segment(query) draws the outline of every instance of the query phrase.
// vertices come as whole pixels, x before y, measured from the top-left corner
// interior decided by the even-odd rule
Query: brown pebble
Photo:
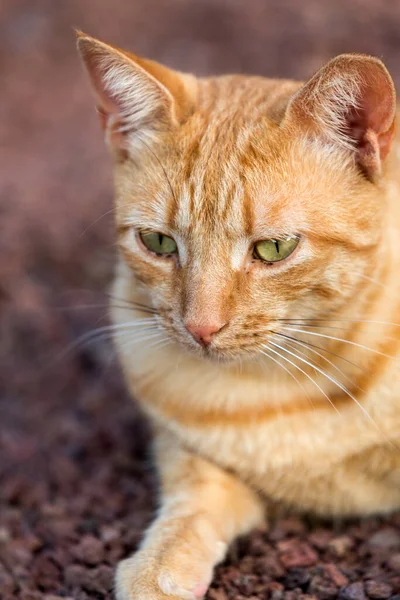
[[[84,583],[84,586],[88,591],[97,593],[102,594],[106,593],[112,590],[113,584],[113,577],[114,573],[112,568],[106,565],[102,565],[94,569],[88,570],[86,573],[86,579]]]
[[[393,592],[397,594],[398,593],[400,593],[400,575],[396,575],[398,576],[392,577],[389,580],[389,582],[393,589]]]
[[[285,572],[284,568],[275,554],[270,553],[263,557],[256,558],[254,561],[254,571],[258,574],[264,574],[268,575],[271,579],[277,579],[283,576]]]
[[[325,550],[328,546],[332,538],[332,533],[330,530],[322,529],[318,529],[311,532],[307,540],[315,547],[319,550]]]
[[[324,565],[324,572],[327,577],[338,587],[343,587],[348,585],[349,581],[347,577],[340,571],[336,565],[332,563],[327,563],[329,564]]]
[[[32,561],[33,555],[29,548],[25,545],[25,540],[21,539],[13,539],[8,545],[8,550],[9,554],[17,563],[25,566],[29,565]]]
[[[394,554],[388,558],[387,563],[389,568],[394,571],[400,573],[400,553],[396,553]]]
[[[1,592],[6,593],[10,593],[14,592],[15,588],[15,583],[14,579],[3,567],[0,562],[0,588]]]
[[[36,591],[28,589],[23,589],[19,591],[19,600],[42,600],[43,596],[41,592]]]
[[[310,582],[309,591],[316,596],[320,600],[331,600],[336,598],[338,591],[338,587],[330,580],[319,575],[315,575]]]
[[[102,541],[106,544],[109,544],[113,542],[117,542],[120,539],[121,535],[119,528],[115,527],[107,526],[105,526],[101,528],[100,533],[100,537]]]
[[[301,568],[294,568],[289,570],[283,580],[286,589],[292,590],[296,588],[304,588],[309,581],[311,577],[309,572],[305,569]]]
[[[94,566],[100,564],[104,559],[104,555],[105,551],[103,543],[99,539],[92,535],[88,534],[83,536],[78,546],[76,547],[74,552],[77,559],[82,562],[89,565]]]
[[[38,586],[48,591],[52,591],[56,585],[60,575],[60,570],[50,557],[43,554],[36,557],[33,563],[32,570],[32,577]]]
[[[4,544],[9,542],[11,538],[11,534],[9,530],[5,527],[0,527],[0,544]]]
[[[41,510],[42,515],[49,518],[60,517],[64,515],[65,513],[65,506],[61,504],[56,504],[46,503],[42,505]]]
[[[335,538],[330,541],[327,547],[335,553],[337,557],[344,557],[350,549],[352,549],[354,545],[354,540],[348,536],[344,535]]]
[[[283,600],[284,596],[284,592],[280,590],[273,590],[271,594],[271,600]]]
[[[270,582],[267,586],[267,589],[272,592],[278,590],[278,591],[282,591],[284,590],[284,586],[280,583],[275,581],[274,582]]]
[[[314,550],[305,542],[300,541],[296,539],[291,539],[279,542],[278,542],[277,546],[280,553],[280,560],[286,568],[301,567],[309,567],[315,565],[318,559],[318,557]]]
[[[298,596],[298,593],[295,591],[285,591],[284,594],[284,600],[297,600]]]
[[[50,594],[47,594],[43,596],[43,600],[75,600],[70,596],[62,596]]]
[[[368,541],[368,545],[378,547],[382,549],[400,549],[400,533],[395,530],[396,529],[389,527],[380,530],[373,534]]]
[[[41,548],[43,547],[43,542],[40,538],[33,534],[28,534],[30,535],[25,536],[23,540],[23,542],[27,549],[31,552],[35,552]]]
[[[364,592],[364,587],[362,582],[356,582],[347,586],[340,591],[338,598],[338,600],[367,600]]]
[[[82,587],[84,582],[86,581],[86,573],[87,569],[81,565],[71,564],[66,567],[64,575],[65,581],[67,585],[71,588],[78,587]]]
[[[390,597],[392,593],[392,587],[387,583],[370,580],[365,583],[365,590],[370,599],[379,600],[383,599],[384,600]]]

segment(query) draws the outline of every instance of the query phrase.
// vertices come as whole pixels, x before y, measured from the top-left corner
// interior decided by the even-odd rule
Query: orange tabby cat
[[[205,595],[215,565],[223,558],[228,545],[237,536],[262,523],[270,505],[278,503],[323,515],[356,515],[390,511],[400,506],[400,406],[399,402],[400,314],[400,145],[394,136],[395,94],[393,83],[382,62],[369,56],[343,55],[333,59],[306,84],[237,75],[199,79],[135,56],[80,33],[78,46],[94,89],[99,114],[114,161],[116,223],[120,253],[113,293],[119,302],[112,310],[116,343],[128,385],[154,425],[155,449],[162,487],[160,509],[137,554],[118,565],[115,590],[119,600],[195,599]]]

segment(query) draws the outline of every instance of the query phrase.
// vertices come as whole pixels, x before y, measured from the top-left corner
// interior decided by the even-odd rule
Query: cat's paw
[[[227,546],[222,542],[217,542],[214,552],[210,553],[196,550],[192,553],[183,547],[180,551],[172,546],[154,554],[142,550],[133,556],[120,562],[117,568],[115,584],[116,600],[200,600],[205,594],[211,582],[214,565],[223,558]]]

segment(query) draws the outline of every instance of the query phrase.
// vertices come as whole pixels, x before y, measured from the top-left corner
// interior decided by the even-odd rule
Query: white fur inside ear
[[[173,98],[169,90],[137,61],[122,52],[91,38],[80,38],[77,43],[95,93],[98,108],[107,141],[112,146],[128,149],[142,141],[143,145],[156,134],[170,125],[173,120]]]
[[[162,95],[158,88],[156,83],[147,75],[128,64],[120,63],[115,64],[115,60],[104,56],[101,60],[101,69],[103,73],[103,83],[105,92],[110,98],[115,105],[122,124],[120,130],[139,129],[150,122],[152,116],[157,111],[162,100]]]
[[[314,110],[311,116],[315,118],[335,142],[349,149],[354,147],[353,141],[348,135],[348,130],[346,118],[350,110],[356,111],[360,106],[361,80],[354,75],[352,78],[341,74],[338,74],[328,80],[320,80],[315,86],[311,95],[312,103]]]

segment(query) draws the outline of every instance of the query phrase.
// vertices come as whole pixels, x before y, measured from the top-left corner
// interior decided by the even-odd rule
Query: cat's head
[[[99,116],[113,157],[116,195],[116,222],[119,246],[130,276],[142,284],[144,301],[158,310],[160,322],[170,336],[192,352],[218,358],[242,357],[262,351],[266,338],[288,319],[322,318],[358,300],[384,243],[386,160],[394,134],[395,92],[389,73],[378,59],[360,55],[342,55],[331,61],[306,84],[241,76],[201,79],[171,70],[80,34],[78,45],[95,92]]]

